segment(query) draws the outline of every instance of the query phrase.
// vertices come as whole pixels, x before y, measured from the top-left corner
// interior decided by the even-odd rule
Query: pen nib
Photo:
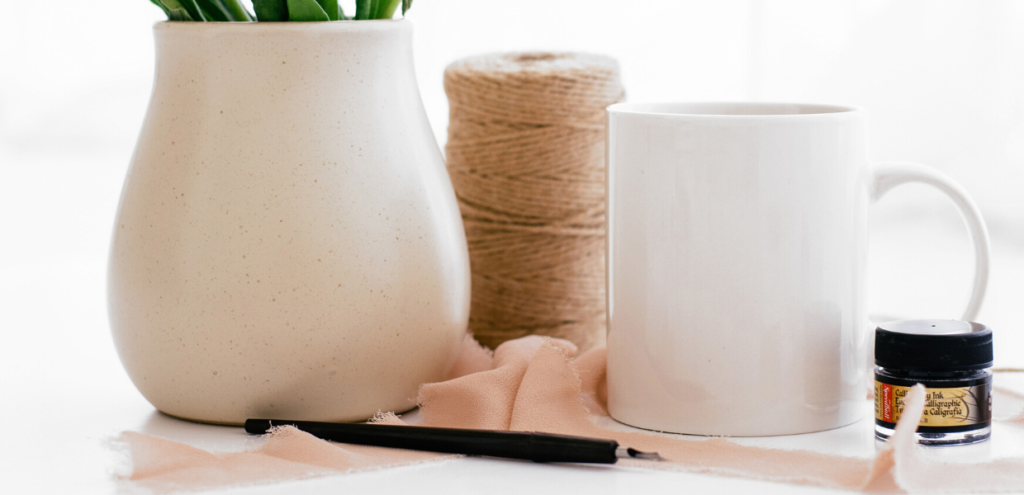
[[[616,455],[620,458],[631,458],[643,460],[661,461],[665,460],[657,452],[642,452],[631,448],[620,446],[616,450]]]

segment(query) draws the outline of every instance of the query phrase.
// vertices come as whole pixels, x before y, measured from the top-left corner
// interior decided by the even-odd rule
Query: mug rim
[[[669,117],[727,119],[772,119],[776,118],[795,119],[841,117],[864,112],[861,107],[831,104],[779,102],[739,101],[698,101],[692,102],[664,101],[662,102],[626,102],[613,104],[605,108],[609,114],[618,114]]]

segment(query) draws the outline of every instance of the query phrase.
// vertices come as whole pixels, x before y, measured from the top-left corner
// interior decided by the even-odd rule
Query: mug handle
[[[936,188],[952,199],[968,228],[973,244],[975,256],[975,271],[971,297],[961,319],[967,321],[973,321],[982,305],[987,287],[990,261],[990,242],[986,226],[979,210],[964,188],[938,170],[920,164],[908,162],[883,162],[875,165],[872,171],[871,191],[872,204],[897,185],[913,182],[926,184]]]

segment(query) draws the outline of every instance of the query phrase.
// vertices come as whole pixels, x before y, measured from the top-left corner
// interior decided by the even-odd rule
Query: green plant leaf
[[[372,18],[372,10],[375,6],[373,0],[356,0],[356,12],[354,18],[356,20],[364,20]]]
[[[393,18],[395,12],[401,0],[379,0],[376,15],[372,18],[377,19],[389,19]]]
[[[402,11],[403,17],[404,17],[407,11],[411,8],[412,2],[414,0],[402,0]]]
[[[205,17],[197,3],[196,0],[176,0],[181,4],[184,9],[188,12],[191,18],[195,21],[205,22],[209,20]]]
[[[238,0],[217,0],[223,5],[228,12],[232,21],[245,22],[250,22],[254,20],[253,16],[249,12]]]
[[[338,0],[316,0],[320,6],[325,12],[330,20],[339,20],[340,8],[338,4]]]
[[[289,17],[289,21],[307,22],[326,21],[330,20],[324,9],[320,7],[316,0],[287,0],[287,4]]]
[[[151,2],[152,3],[160,8],[167,14],[169,9],[158,0],[150,0]]]
[[[185,9],[176,9],[168,11],[168,21],[194,21]]]
[[[158,7],[166,13],[164,14],[168,13],[168,9],[163,3],[158,0],[150,0],[150,2]]]
[[[164,11],[170,21],[191,21],[193,20],[182,6],[173,0],[166,0],[162,1],[158,0],[151,0],[152,3],[156,5]]]
[[[288,21],[289,15],[286,0],[253,0],[254,11],[258,22],[281,22]]]
[[[216,22],[226,22],[230,20],[230,13],[220,3],[215,0],[195,0],[202,11],[204,15],[208,20]]]

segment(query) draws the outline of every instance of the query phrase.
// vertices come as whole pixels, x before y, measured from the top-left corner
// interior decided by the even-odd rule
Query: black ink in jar
[[[930,445],[948,445],[976,443],[988,439],[991,433],[991,400],[993,351],[991,329],[979,323],[954,320],[901,320],[882,324],[876,329],[875,342],[875,436],[884,440],[891,436],[902,411],[906,395],[914,384],[921,383],[926,389],[924,412],[916,432],[918,443]]]

